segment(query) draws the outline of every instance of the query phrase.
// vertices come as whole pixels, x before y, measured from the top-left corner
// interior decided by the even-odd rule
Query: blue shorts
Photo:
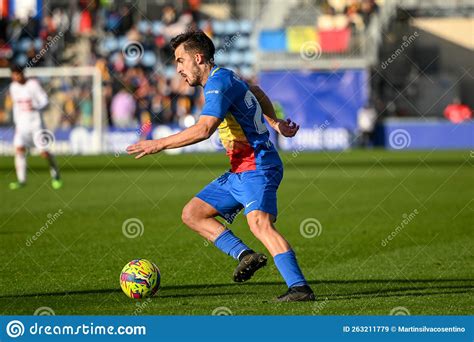
[[[245,215],[254,210],[260,210],[277,217],[277,190],[283,175],[283,167],[276,167],[271,169],[259,170],[255,170],[238,173],[227,172],[213,181],[195,196],[208,203],[218,211],[220,216],[224,218],[228,223],[232,223],[239,212],[244,208]]]

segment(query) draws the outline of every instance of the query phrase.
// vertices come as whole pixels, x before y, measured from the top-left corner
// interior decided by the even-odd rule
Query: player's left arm
[[[147,155],[157,153],[163,150],[177,148],[197,143],[207,139],[213,134],[221,122],[222,120],[214,116],[202,115],[196,124],[176,134],[171,135],[167,137],[155,140],[144,140],[130,146],[127,149],[128,154],[136,154],[135,160]]]
[[[298,125],[290,119],[284,120],[277,118],[273,105],[271,101],[263,90],[259,86],[255,85],[250,85],[249,87],[250,91],[254,94],[262,109],[264,115],[267,121],[273,129],[274,129],[280,134],[286,137],[291,137],[295,136],[299,129],[299,125]]]
[[[45,108],[48,104],[49,103],[47,94],[46,93],[37,80],[35,80],[33,84],[34,84],[34,92],[33,90],[34,98],[34,109],[37,110],[41,110]]]

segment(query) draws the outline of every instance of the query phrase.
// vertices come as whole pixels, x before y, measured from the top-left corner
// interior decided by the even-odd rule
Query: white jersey
[[[42,125],[42,120],[40,110],[44,108],[48,103],[47,95],[37,80],[33,79],[29,79],[23,84],[16,82],[11,82],[9,90],[13,105],[13,117],[16,128],[16,130],[24,130],[39,129]]]

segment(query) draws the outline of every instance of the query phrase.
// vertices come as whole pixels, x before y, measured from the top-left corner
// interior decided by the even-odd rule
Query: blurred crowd
[[[325,0],[321,6],[323,14],[318,19],[318,25],[319,29],[327,30],[332,29],[337,29],[349,27],[355,31],[362,31],[366,29],[370,22],[372,16],[380,10],[375,0]]]
[[[215,22],[200,11],[200,1],[187,0],[181,12],[171,5],[163,5],[152,20],[133,5],[118,5],[106,1],[76,0],[66,7],[51,8],[40,16],[25,16],[20,18],[0,17],[0,67],[7,67],[13,63],[29,67],[44,66],[48,67],[89,65],[99,67],[102,77],[103,100],[109,126],[117,128],[134,128],[145,123],[176,123],[184,126],[185,119],[199,113],[203,105],[202,89],[189,87],[175,71],[172,52],[169,46],[170,38],[190,28],[201,28],[216,42],[216,63],[234,69],[247,80],[254,81],[252,50],[248,39],[253,28],[252,22],[239,21]],[[50,97],[49,124],[52,128],[67,128],[79,125],[90,128],[93,123],[92,77],[54,77],[43,79],[43,84]],[[379,11],[375,0],[325,0],[317,3],[322,12],[317,21],[319,29],[334,29],[350,27],[354,30],[365,30],[372,15]],[[0,124],[11,124],[11,101],[0,97],[0,101],[5,101],[5,106],[0,106]],[[8,86],[8,79],[0,79],[0,90]]]
[[[101,72],[104,101],[109,125],[116,128],[134,128],[145,123],[175,123],[182,124],[185,117],[199,113],[203,103],[202,89],[189,87],[175,71],[173,53],[169,46],[170,39],[189,28],[201,28],[212,37],[213,33],[211,21],[201,13],[194,1],[189,1],[184,10],[179,12],[172,6],[163,6],[158,20],[149,20],[136,8],[130,5],[114,6],[103,6],[94,1],[79,1],[71,14],[71,9],[54,8],[40,19],[33,17],[13,19],[1,19],[0,52],[0,67],[8,67],[11,63],[29,67],[69,65],[96,65]],[[48,111],[54,113],[53,126],[63,128],[79,125],[92,127],[92,77],[55,77],[43,80],[43,84],[51,98]],[[5,113],[0,113],[0,123],[8,123],[10,118],[6,114],[11,108],[10,100],[5,98]],[[231,38],[231,34],[222,38],[219,44],[224,45]],[[8,86],[8,80],[2,79],[2,88]],[[229,66],[239,69],[240,64]],[[252,75],[247,70],[246,76]]]

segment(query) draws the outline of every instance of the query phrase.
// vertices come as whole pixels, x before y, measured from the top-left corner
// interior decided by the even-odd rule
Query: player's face
[[[201,81],[201,73],[197,63],[195,54],[191,54],[185,51],[183,44],[182,44],[176,48],[175,53],[175,59],[177,67],[177,71],[185,80],[190,86],[195,86],[200,85]]]
[[[15,71],[11,74],[12,81],[22,83],[24,82],[24,77],[22,73]]]

